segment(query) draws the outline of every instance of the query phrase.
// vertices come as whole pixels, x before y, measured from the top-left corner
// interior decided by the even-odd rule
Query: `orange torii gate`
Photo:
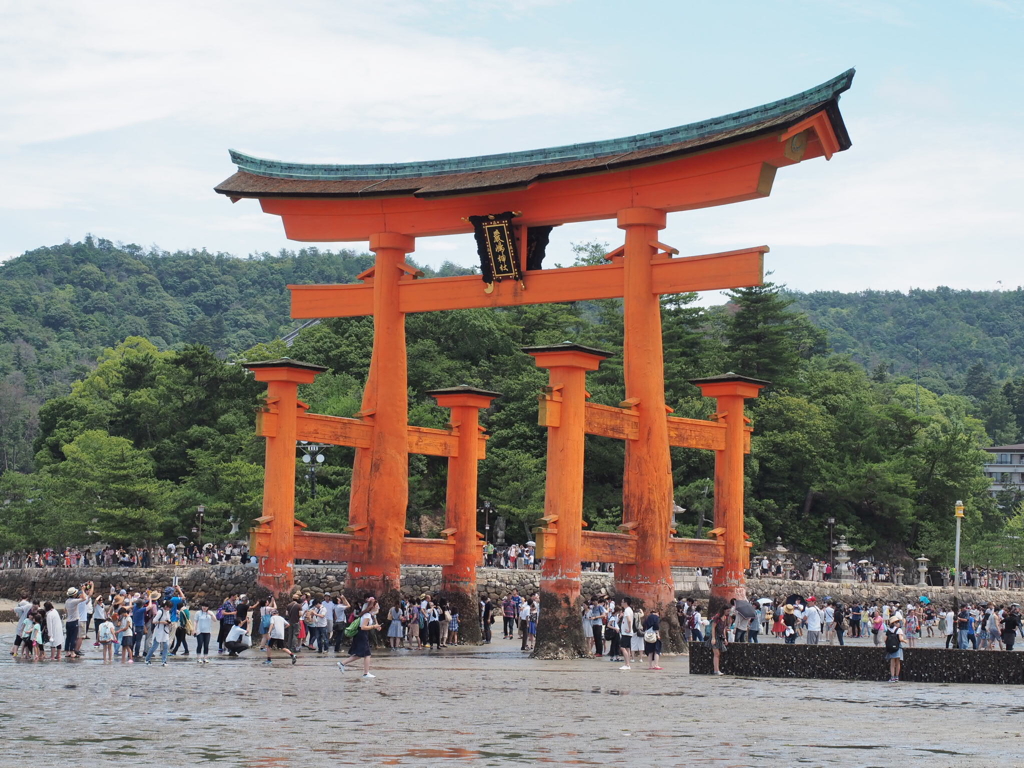
[[[267,161],[232,152],[239,171],[216,188],[231,199],[258,198],[264,211],[281,216],[288,237],[302,241],[368,241],[377,261],[353,286],[291,286],[293,318],[374,316],[374,347],[361,412],[344,427],[356,452],[350,503],[350,537],[362,537],[357,547],[327,538],[350,562],[350,587],[384,593],[397,588],[406,546],[438,549],[446,542],[408,544],[403,534],[408,496],[408,456],[416,428],[408,426],[407,375],[404,317],[406,313],[622,297],[627,415],[605,416],[608,430],[636,430],[637,439],[627,439],[624,484],[624,523],[637,544],[633,563],[626,559],[616,578],[620,590],[655,606],[673,599],[670,565],[692,557],[704,565],[721,563],[714,585],[717,597],[741,595],[746,552],[742,523],[742,399],[754,396],[761,383],[737,377],[698,385],[717,399],[723,426],[678,425],[666,416],[659,296],[663,294],[760,285],[765,246],[685,258],[657,239],[668,213],[768,196],[778,168],[847,149],[850,144],[837,102],[852,81],[853,71],[790,98],[716,119],[618,140],[501,155],[393,165],[313,165]],[[292,443],[311,417],[296,400],[296,385],[316,372],[273,360],[254,370],[269,385],[269,416],[277,415],[277,434],[266,433],[268,466],[262,525],[255,537],[263,581],[280,587],[289,583],[298,540],[295,533],[293,486],[294,451],[272,445]],[[419,273],[404,261],[418,237],[471,232],[469,217],[515,210],[515,238],[524,278],[482,285],[476,276],[418,280]],[[673,499],[669,451],[671,430],[716,430],[724,432],[724,446],[716,455],[716,522],[721,542],[676,543],[668,539]],[[548,270],[526,270],[530,228],[614,217],[625,233],[624,244],[608,255],[609,264]],[[582,490],[553,489],[545,508],[559,507],[556,553],[572,551],[566,540],[582,535],[575,523]],[[572,609],[579,582],[567,570],[564,577],[541,577],[545,614],[575,620]],[[449,482],[449,512],[475,498],[475,472],[459,470]],[[586,353],[579,351],[571,365],[565,352],[553,352],[564,364],[550,365],[555,389],[555,373],[581,387]],[[478,537],[465,520],[453,528],[449,549],[472,552]],[[574,424],[601,410],[563,400],[560,415]],[[486,393],[460,407],[462,418],[494,393]],[[471,443],[462,431],[442,438],[462,446]]]

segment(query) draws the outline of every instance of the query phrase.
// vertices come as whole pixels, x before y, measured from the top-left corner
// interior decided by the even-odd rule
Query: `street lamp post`
[[[830,516],[827,520],[829,527],[829,536],[830,550],[829,561],[830,569],[834,570],[835,567],[834,562],[834,551],[835,541],[833,541],[835,518]]]
[[[202,551],[203,544],[202,537],[202,530],[205,511],[205,506],[200,504],[197,508],[198,530],[198,545],[201,553]]]
[[[961,580],[960,561],[961,522],[964,516],[964,506],[962,500],[957,500],[955,507],[956,530],[955,547],[955,600],[958,611],[960,599],[960,584]]]
[[[299,448],[303,451],[302,462],[307,465],[306,477],[310,483],[311,498],[315,499],[317,490],[316,483],[316,468],[326,460],[321,451],[328,446],[323,444],[310,443],[306,441],[299,441]]]

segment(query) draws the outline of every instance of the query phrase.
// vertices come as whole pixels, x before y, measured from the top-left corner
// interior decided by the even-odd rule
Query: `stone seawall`
[[[178,576],[179,584],[191,601],[206,599],[217,605],[231,592],[252,593],[256,586],[256,567],[248,564],[197,567],[109,568],[56,568],[0,570],[0,598],[17,599],[24,593],[45,600],[64,601],[67,588],[90,581],[94,582],[99,593],[107,594],[110,588],[161,589],[171,584],[174,576]],[[539,588],[540,571],[481,568],[478,572],[478,594],[499,599],[513,588],[518,588],[521,594],[530,594]],[[342,588],[347,572],[346,565],[302,565],[295,568],[296,582],[299,588],[318,594],[337,591]],[[425,592],[436,592],[440,589],[441,571],[438,567],[403,566],[402,571],[403,595],[416,597]],[[583,593],[587,595],[612,588],[611,573],[583,573]]]
[[[720,656],[720,667],[723,674],[747,677],[794,678],[873,681],[886,681],[889,675],[889,667],[884,648],[846,646],[731,643]],[[946,650],[941,648],[905,648],[900,679],[907,682],[934,683],[980,683],[994,685],[1024,685],[1024,653],[1002,651],[980,652]],[[713,670],[712,648],[704,643],[689,643],[689,674],[711,675]]]

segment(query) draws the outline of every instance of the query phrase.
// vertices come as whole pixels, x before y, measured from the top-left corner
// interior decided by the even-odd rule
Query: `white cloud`
[[[207,125],[257,126],[268,137],[284,129],[312,133],[358,129],[404,131],[416,128],[429,131],[538,115],[568,115],[596,108],[613,94],[586,77],[578,54],[549,53],[524,47],[501,50],[483,38],[448,37],[402,22],[416,19],[417,9],[402,3],[378,4],[327,2],[212,4],[186,0],[172,4],[109,2],[98,5],[64,1],[42,4],[5,4],[0,48],[0,140],[18,145],[61,139],[172,118],[191,128]]]

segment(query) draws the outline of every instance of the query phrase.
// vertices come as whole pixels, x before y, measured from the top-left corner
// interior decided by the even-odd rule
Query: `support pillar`
[[[641,601],[645,608],[665,607],[674,602],[674,586],[668,549],[674,503],[665,393],[660,297],[654,290],[652,280],[652,262],[658,250],[656,246],[658,233],[666,224],[666,212],[649,208],[631,208],[618,212],[618,226],[625,230],[624,265],[624,366],[626,398],[637,411],[639,418],[639,439],[627,441],[623,489],[623,519],[625,524],[634,524],[637,537],[637,556],[635,565],[616,565],[615,582],[618,590]],[[661,610],[662,617],[675,616],[674,611]]]
[[[549,530],[556,529],[554,554],[543,550],[539,553],[543,558],[540,586],[541,605],[536,646],[534,656],[541,658],[577,658],[586,656],[588,651],[582,632],[581,570],[584,457],[585,436],[586,372],[596,370],[611,353],[575,344],[565,343],[548,347],[532,347],[523,350],[535,358],[537,367],[549,369],[549,384],[541,398],[540,424],[548,428],[544,521]]]
[[[490,406],[499,393],[463,386],[427,392],[437,401],[439,406],[451,409],[451,425],[458,435],[458,454],[449,458],[448,467],[446,507],[446,528],[454,539],[455,547],[454,564],[442,566],[441,589],[460,615],[471,617],[478,615],[478,600],[476,570],[481,558],[480,535],[477,528],[478,469],[480,438],[479,411]],[[481,638],[479,622],[470,619],[460,624],[460,639],[470,643],[480,642]]]
[[[360,527],[367,536],[365,556],[361,561],[349,563],[347,587],[357,592],[373,594],[380,600],[400,587],[401,552],[408,504],[408,411],[405,318],[399,307],[399,283],[406,272],[402,269],[406,255],[414,250],[414,239],[403,234],[384,232],[370,238],[370,248],[376,255],[373,277],[374,342],[370,376],[362,416],[373,424],[371,443],[364,456],[357,456],[353,474],[350,527]]]
[[[723,375],[690,381],[701,389],[703,396],[717,398],[717,418],[726,424],[725,449],[715,453],[715,471],[714,521],[716,529],[725,529],[720,538],[724,544],[724,565],[713,572],[711,587],[711,603],[715,607],[732,599],[746,599],[745,572],[749,565],[749,549],[744,529],[744,456],[746,420],[744,416],[744,401],[748,398],[757,398],[759,391],[769,383],[730,372]]]
[[[328,369],[320,366],[285,359],[249,363],[245,367],[254,372],[256,380],[268,383],[267,408],[259,415],[262,422],[261,431],[266,438],[263,513],[260,523],[269,529],[266,548],[256,552],[258,560],[258,583],[277,596],[287,593],[294,586],[294,558],[296,445],[298,405],[297,390],[299,384],[313,382],[316,375]]]

